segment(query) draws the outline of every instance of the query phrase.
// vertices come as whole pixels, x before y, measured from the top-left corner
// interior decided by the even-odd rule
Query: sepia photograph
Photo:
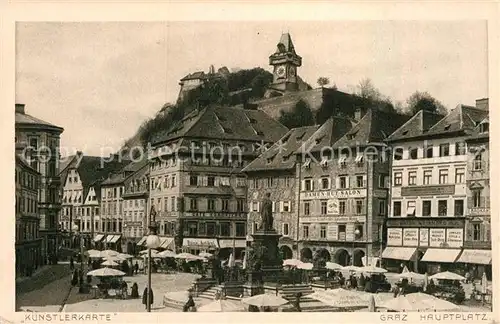
[[[368,313],[447,312],[492,313],[493,293],[492,213],[490,207],[490,139],[488,41],[489,26],[487,20],[204,21],[136,21],[94,22],[16,21],[15,26],[15,109],[15,129],[15,260],[15,312],[40,313],[219,312],[364,312]]]

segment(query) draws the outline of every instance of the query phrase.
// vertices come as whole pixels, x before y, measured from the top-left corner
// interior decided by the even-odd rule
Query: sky
[[[404,102],[415,91],[427,91],[450,109],[459,104],[475,105],[475,99],[488,97],[487,28],[485,21],[336,21],[310,22],[182,22],[62,22],[23,22],[16,25],[16,102],[26,104],[26,113],[65,128],[61,138],[62,155],[71,154],[79,150],[88,155],[106,155],[119,149],[126,139],[132,136],[143,122],[154,115],[165,102],[175,102],[179,91],[178,81],[188,73],[202,70],[207,71],[212,64],[217,68],[227,65],[228,69],[261,67],[270,71],[268,57],[274,52],[282,32],[290,32],[297,53],[304,59],[297,73],[313,87],[317,87],[316,80],[321,76],[327,77],[342,91],[351,92],[361,79],[370,78],[380,92],[395,101]]]

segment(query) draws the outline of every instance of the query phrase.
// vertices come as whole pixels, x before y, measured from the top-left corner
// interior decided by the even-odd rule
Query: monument
[[[248,275],[248,279],[246,295],[252,295],[263,287],[264,282],[277,282],[282,275],[283,267],[283,261],[278,248],[278,242],[281,235],[277,233],[273,225],[274,219],[272,211],[272,203],[268,192],[262,202],[261,221],[258,230],[252,235],[253,241],[249,249],[247,262],[249,271]]]

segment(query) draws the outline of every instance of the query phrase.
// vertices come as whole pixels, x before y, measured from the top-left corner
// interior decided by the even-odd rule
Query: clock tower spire
[[[277,46],[276,52],[269,57],[269,64],[273,66],[273,82],[270,86],[271,89],[281,92],[296,91],[298,90],[298,85],[297,68],[301,66],[302,62],[302,58],[296,52],[291,37],[289,33],[283,33]]]

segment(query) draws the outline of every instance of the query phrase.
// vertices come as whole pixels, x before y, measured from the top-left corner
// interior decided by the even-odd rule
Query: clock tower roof
[[[282,52],[296,54],[294,46],[291,37],[289,33],[283,33],[277,46],[277,50],[276,53],[284,53]]]

